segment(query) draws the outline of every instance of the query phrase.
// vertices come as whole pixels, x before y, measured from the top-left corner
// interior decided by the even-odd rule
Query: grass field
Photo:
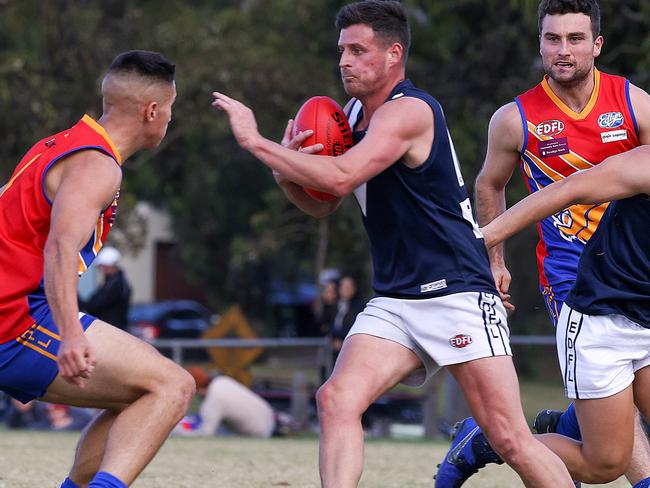
[[[256,440],[227,437],[206,439],[171,438],[133,486],[137,488],[259,488],[277,487],[315,488],[319,486],[317,467],[317,438]],[[0,430],[0,488],[58,488],[70,465],[78,433],[29,432]],[[433,487],[432,476],[435,464],[445,455],[447,443],[422,441],[370,440],[367,442],[365,473],[359,486],[367,488],[402,488]],[[523,486],[509,467],[493,466],[483,470],[464,485],[470,488],[505,488]],[[630,487],[622,479],[613,483],[597,486]]]

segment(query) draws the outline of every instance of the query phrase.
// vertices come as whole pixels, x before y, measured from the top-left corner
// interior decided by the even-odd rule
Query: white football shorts
[[[394,341],[413,351],[422,360],[423,366],[403,381],[406,385],[419,386],[443,366],[465,362],[476,359],[494,356],[512,355],[505,309],[499,297],[493,294],[480,292],[465,292],[445,296],[426,299],[401,299],[385,297],[375,297],[368,302],[365,308],[358,316],[348,335],[366,334]]]
[[[641,326],[622,315],[586,315],[572,309],[565,303],[560,313],[556,333],[557,351],[567,397],[574,399],[595,399],[608,397],[624,390],[633,382],[636,371],[650,364],[650,330]]]

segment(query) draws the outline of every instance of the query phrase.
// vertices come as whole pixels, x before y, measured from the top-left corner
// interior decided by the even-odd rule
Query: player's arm
[[[213,105],[227,113],[233,133],[241,147],[247,150],[271,168],[290,180],[302,186],[322,190],[340,197],[350,194],[354,189],[391,165],[402,157],[408,157],[415,144],[425,138],[427,134],[432,134],[433,119],[431,110],[424,101],[410,97],[404,97],[383,105],[373,114],[371,123],[362,141],[340,156],[336,157],[310,155],[290,150],[261,136],[258,130],[253,113],[248,107],[229,97],[215,92]]]
[[[639,131],[639,137],[641,144],[650,144],[650,95],[640,88],[630,84],[630,99]]]
[[[521,118],[516,104],[513,102],[502,107],[496,111],[490,122],[488,130],[488,144],[486,156],[483,166],[475,182],[475,203],[479,225],[484,226],[506,210],[505,189],[519,161],[519,151],[524,139]],[[504,252],[504,247],[502,243],[488,250],[492,272],[495,280],[496,285],[507,308],[515,309],[508,301],[508,292],[511,280],[511,276],[505,265]]]
[[[77,289],[79,260],[78,253],[90,237],[100,214],[112,201],[121,181],[121,170],[111,158],[97,151],[83,151],[69,156],[58,163],[48,172],[45,183],[46,192],[52,201],[51,224],[44,250],[44,281],[46,296],[56,324],[62,337],[58,355],[58,362],[62,377],[69,382],[82,386],[82,378],[88,377],[94,366],[94,354],[83,332],[78,318]]]
[[[597,204],[629,197],[640,194],[650,194],[650,145],[644,145],[628,151],[608,158],[596,167],[576,173],[562,180],[556,182],[528,196],[509,209],[483,228],[486,245],[490,247],[502,242],[528,225],[576,204]]]
[[[277,171],[273,170],[274,178],[289,200],[301,210],[311,216],[317,218],[322,218],[327,216],[334,212],[338,207],[342,199],[340,197],[330,201],[319,201],[311,197],[304,191],[303,187],[295,183]],[[310,146],[302,147],[303,143],[307,139],[313,134],[312,130],[302,131],[293,137],[294,120],[290,119],[287,124],[281,144],[282,146],[295,151],[300,151],[307,154],[315,154],[323,149],[322,144],[317,144]]]

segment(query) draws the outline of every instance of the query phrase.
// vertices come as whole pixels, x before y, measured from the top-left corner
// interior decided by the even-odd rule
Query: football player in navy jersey
[[[582,433],[582,444],[554,434],[543,435],[543,441],[562,457],[574,477],[592,483],[603,483],[615,479],[624,472],[630,461],[633,441],[635,404],[646,419],[650,416],[650,352],[650,241],[646,236],[650,218],[650,146],[644,145],[606,160],[596,167],[573,175],[529,196],[501,215],[483,229],[487,246],[495,246],[526,226],[573,204],[589,204],[612,201],[596,232],[587,244],[580,259],[576,281],[562,309],[557,328],[557,348],[567,396],[575,400],[575,407]],[[647,479],[636,484],[635,488],[648,487]]]
[[[445,365],[460,384],[473,413],[499,455],[515,469],[528,486],[574,487],[562,461],[531,435],[522,412],[517,377],[512,363],[505,309],[495,287],[481,233],[474,222],[470,203],[440,103],[404,77],[410,34],[405,8],[398,2],[369,0],[346,5],[340,10],[335,23],[339,31],[340,69],[344,88],[352,98],[346,106],[356,144],[343,155],[334,157],[305,154],[322,149],[320,145],[295,151],[310,133],[291,139],[291,122],[287,128],[282,146],[260,136],[251,109],[217,91],[213,105],[226,112],[238,143],[276,172],[276,179],[290,201],[309,214],[320,218],[336,210],[342,197],[355,193],[370,241],[374,272],[373,285],[376,295],[358,316],[343,346],[332,375],[316,394],[321,425],[320,472],[323,487],[356,488],[363,469],[363,433],[360,416],[374,400],[401,381],[418,384]],[[314,188],[338,196],[331,202],[315,201],[302,188]],[[484,434],[471,441],[476,444],[480,463],[499,459],[493,454],[483,457]],[[466,424],[462,438],[470,436],[478,426]]]

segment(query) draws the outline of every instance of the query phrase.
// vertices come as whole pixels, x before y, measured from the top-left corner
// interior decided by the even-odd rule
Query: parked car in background
[[[179,338],[188,339],[200,338],[205,330],[206,330],[219,320],[219,316],[215,314],[199,303],[192,300],[169,300],[143,304],[136,304],[131,307],[128,314],[128,323],[127,331],[143,340],[148,341],[159,339],[170,339]],[[204,361],[208,359],[207,351],[202,348],[198,349],[192,348],[185,351],[182,358],[198,361]],[[172,352],[170,348],[160,348],[161,353],[168,357],[172,357]]]
[[[214,323],[218,320],[218,315],[214,314],[201,304],[192,300],[168,300],[144,304],[136,304],[131,307],[128,314],[128,325],[127,330],[132,334],[146,341],[155,339],[178,338],[197,338]]]

